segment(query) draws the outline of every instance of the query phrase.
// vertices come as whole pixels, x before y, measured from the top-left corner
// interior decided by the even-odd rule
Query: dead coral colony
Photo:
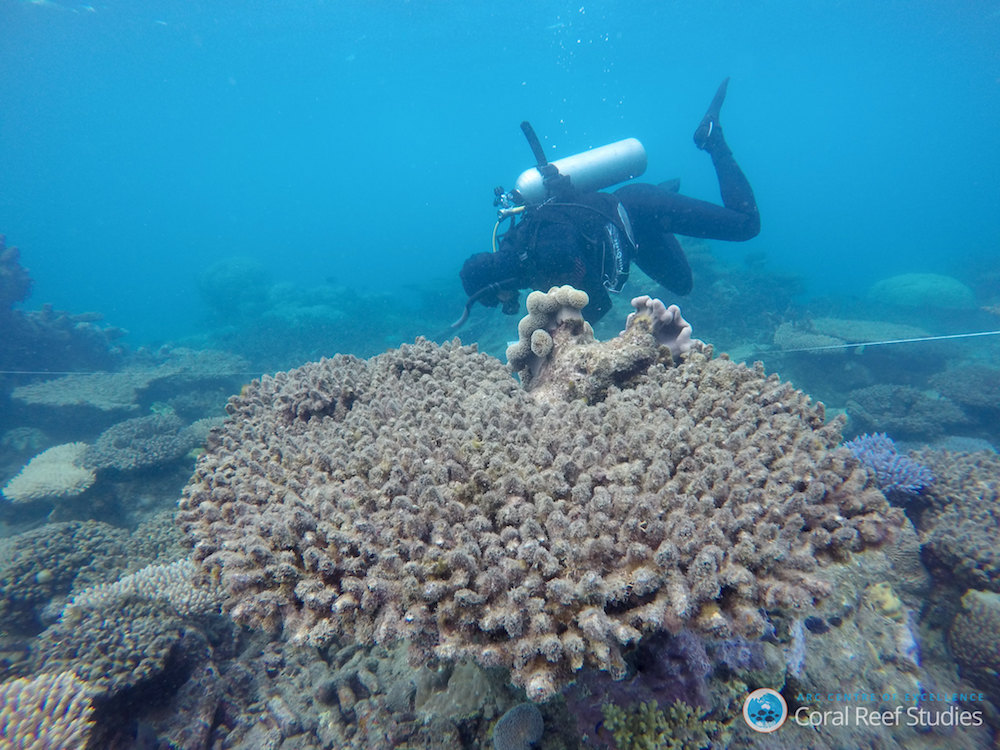
[[[688,342],[682,363],[676,364],[650,310],[633,317],[622,336],[599,343],[575,315],[560,316],[551,300],[536,300],[536,311],[554,306],[553,318],[521,326],[532,390],[521,387],[500,362],[456,342],[441,346],[422,340],[365,361],[341,355],[254,382],[228,404],[230,419],[212,439],[181,499],[180,522],[196,542],[195,559],[226,590],[226,607],[242,624],[283,629],[292,638],[319,646],[339,637],[367,642],[409,639],[414,660],[474,658],[479,664],[505,666],[535,702],[553,696],[585,663],[622,676],[622,649],[648,631],[689,627],[717,635],[757,636],[766,628],[759,609],[806,607],[828,591],[813,573],[824,561],[884,541],[901,520],[840,442],[839,423],[824,424],[823,409],[787,384]]]

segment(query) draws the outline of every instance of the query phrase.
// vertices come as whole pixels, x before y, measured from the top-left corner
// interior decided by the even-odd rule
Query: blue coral
[[[864,434],[844,444],[866,468],[872,472],[880,489],[888,496],[898,496],[911,497],[917,495],[934,480],[933,474],[928,468],[909,458],[898,453],[894,441],[884,433]]]

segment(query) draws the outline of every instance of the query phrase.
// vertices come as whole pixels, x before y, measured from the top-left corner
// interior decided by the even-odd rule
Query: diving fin
[[[696,129],[693,138],[697,149],[707,150],[714,136],[718,137],[717,131],[720,127],[719,119],[720,111],[726,96],[729,80],[728,76],[720,84],[707,111]]]

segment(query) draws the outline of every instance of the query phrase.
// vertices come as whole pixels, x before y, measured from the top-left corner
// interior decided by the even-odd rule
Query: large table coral
[[[251,383],[227,405],[231,419],[212,437],[182,498],[179,521],[196,542],[195,559],[226,591],[228,611],[243,624],[282,629],[294,639],[322,646],[336,637],[383,643],[408,638],[416,658],[463,659],[507,667],[533,701],[551,697],[584,664],[624,675],[623,648],[646,632],[687,627],[718,635],[758,636],[769,628],[763,610],[806,608],[829,590],[815,573],[824,561],[885,540],[901,520],[840,441],[839,423],[825,424],[823,408],[773,375],[695,350],[675,366],[667,348],[656,344],[650,321],[639,316],[619,338],[601,344],[580,327],[567,335],[555,329],[545,367],[582,379],[593,362],[593,381],[587,388],[545,389],[543,397],[520,386],[500,361],[454,342],[440,346],[421,340],[365,361],[341,355]]]

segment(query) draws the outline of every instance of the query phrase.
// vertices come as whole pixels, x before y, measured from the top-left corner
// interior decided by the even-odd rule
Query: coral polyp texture
[[[88,685],[69,672],[56,674],[42,674],[30,679],[22,678],[7,681],[0,685],[0,747],[30,750],[47,750],[51,748],[85,748],[93,725],[91,718],[93,711]]]
[[[719,637],[756,637],[767,629],[760,608],[807,608],[830,590],[817,574],[819,566],[890,537],[902,520],[840,442],[840,422],[825,423],[823,406],[757,368],[694,350],[676,367],[667,348],[656,343],[648,316],[638,316],[621,336],[603,344],[588,339],[576,316],[552,334],[553,348],[533,363],[538,390],[523,389],[499,361],[453,341],[441,346],[422,340],[364,361],[341,355],[251,383],[228,402],[229,421],[212,436],[183,495],[178,520],[196,543],[193,559],[225,590],[227,610],[242,624],[278,629],[296,640],[322,646],[336,637],[382,643],[407,638],[414,661],[473,659],[483,666],[504,666],[533,701],[554,695],[586,663],[621,677],[625,672],[622,650],[647,632],[687,627]],[[580,383],[576,388],[553,386],[560,376]]]

